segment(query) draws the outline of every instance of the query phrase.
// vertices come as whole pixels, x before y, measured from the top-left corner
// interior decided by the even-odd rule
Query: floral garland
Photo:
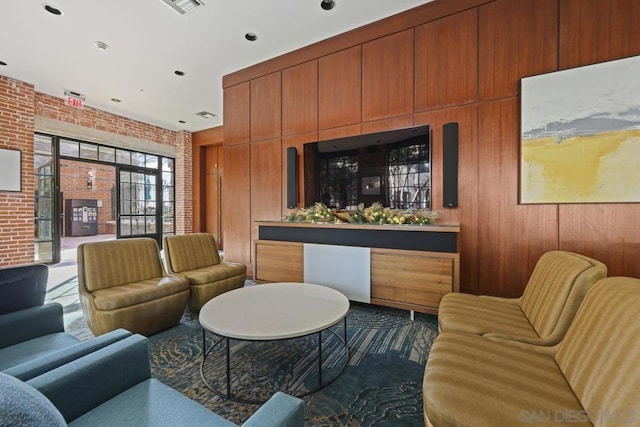
[[[364,204],[359,204],[356,212],[337,212],[336,209],[331,209],[321,203],[316,203],[315,205],[307,208],[300,209],[294,213],[283,216],[283,221],[290,222],[306,222],[317,223],[321,222],[344,223],[392,224],[399,225],[403,224],[422,225],[434,224],[438,218],[438,212],[428,212],[411,209],[403,210],[384,207],[379,203],[375,203],[365,209]]]

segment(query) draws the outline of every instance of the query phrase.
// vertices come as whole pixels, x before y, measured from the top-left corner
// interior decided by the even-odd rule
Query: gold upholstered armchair
[[[198,313],[203,305],[214,297],[230,290],[243,287],[246,277],[246,266],[238,263],[222,262],[213,236],[207,233],[191,233],[183,235],[168,236],[164,238],[164,247],[166,266],[169,273],[181,275],[187,278],[191,284],[191,295],[188,305],[191,312]]]
[[[606,265],[594,259],[578,254],[565,251],[550,251],[543,254],[538,261],[520,298],[505,298],[457,293],[449,293],[441,299],[438,316],[439,332],[457,331],[474,334],[497,340],[504,340],[520,342],[541,346],[553,346],[561,341],[589,289],[598,281],[608,276]]]
[[[190,292],[189,281],[182,277],[167,274],[163,266],[157,242],[150,238],[131,238],[80,244],[78,248],[78,283],[81,307],[90,329],[96,336],[119,328],[123,328],[135,333],[149,335],[168,328],[178,323],[184,313]]]

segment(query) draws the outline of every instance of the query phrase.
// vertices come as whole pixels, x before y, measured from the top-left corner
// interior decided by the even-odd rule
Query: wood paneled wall
[[[252,220],[276,219],[285,212],[286,176],[284,156],[287,147],[296,146],[301,157],[303,143],[423,124],[432,126],[433,208],[442,211],[442,222],[460,223],[461,289],[468,292],[512,296],[520,295],[541,253],[554,249],[577,251],[607,263],[610,275],[640,276],[640,204],[518,205],[518,187],[520,112],[520,81],[523,77],[640,54],[640,2],[633,0],[438,0],[223,77],[224,96],[224,147],[226,172],[224,184],[225,258],[251,265]],[[459,122],[459,208],[442,208],[442,124],[453,121]],[[300,180],[299,207],[305,198]]]

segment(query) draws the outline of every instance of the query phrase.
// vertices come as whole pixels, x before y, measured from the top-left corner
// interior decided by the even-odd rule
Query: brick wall
[[[66,200],[73,199],[90,199],[102,202],[102,206],[98,208],[98,234],[116,234],[115,222],[112,218],[112,187],[115,186],[116,175],[114,166],[104,165],[64,159],[60,161],[60,190],[63,194],[63,207],[64,217],[66,220]],[[93,174],[91,189],[89,189],[86,182],[90,179],[89,172]],[[67,228],[63,228],[63,236],[66,229]]]
[[[184,234],[192,232],[193,228],[193,192],[192,169],[192,135],[188,132],[183,131],[178,133],[177,143],[176,170],[175,184],[176,188],[176,234]]]
[[[22,193],[0,193],[0,267],[34,262],[34,210],[33,201],[35,186],[33,175],[34,117],[38,116],[78,126],[133,138],[144,141],[176,147],[176,232],[180,234],[192,231],[191,133],[185,131],[176,132],[126,118],[88,107],[81,110],[67,106],[63,100],[52,96],[35,92],[33,85],[19,81],[0,75],[0,147],[18,149],[22,150]],[[103,210],[111,207],[105,196],[103,200]],[[84,173],[79,170],[74,174],[79,176]],[[104,217],[107,213],[102,211],[98,214]],[[65,198],[72,196],[65,193]]]
[[[32,85],[0,76],[0,148],[20,149],[22,153],[21,165],[22,171],[22,191],[18,193],[0,192],[0,266],[15,265],[30,263],[34,262],[34,199],[35,183],[33,175],[33,165],[34,145],[33,141],[34,127],[34,99],[35,91]]]
[[[88,107],[81,110],[67,106],[63,99],[40,93],[35,94],[35,115],[52,119],[62,122],[121,135],[173,146],[176,146],[178,132],[165,129]]]

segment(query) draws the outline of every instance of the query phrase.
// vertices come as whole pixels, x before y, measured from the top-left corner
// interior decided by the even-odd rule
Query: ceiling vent
[[[194,114],[198,115],[196,116],[201,116],[201,117],[209,119],[211,118],[215,118],[217,116],[214,114],[206,111],[202,111]]]
[[[184,14],[190,12],[200,6],[204,5],[203,1],[199,0],[161,0],[170,6],[175,10],[181,14]]]

